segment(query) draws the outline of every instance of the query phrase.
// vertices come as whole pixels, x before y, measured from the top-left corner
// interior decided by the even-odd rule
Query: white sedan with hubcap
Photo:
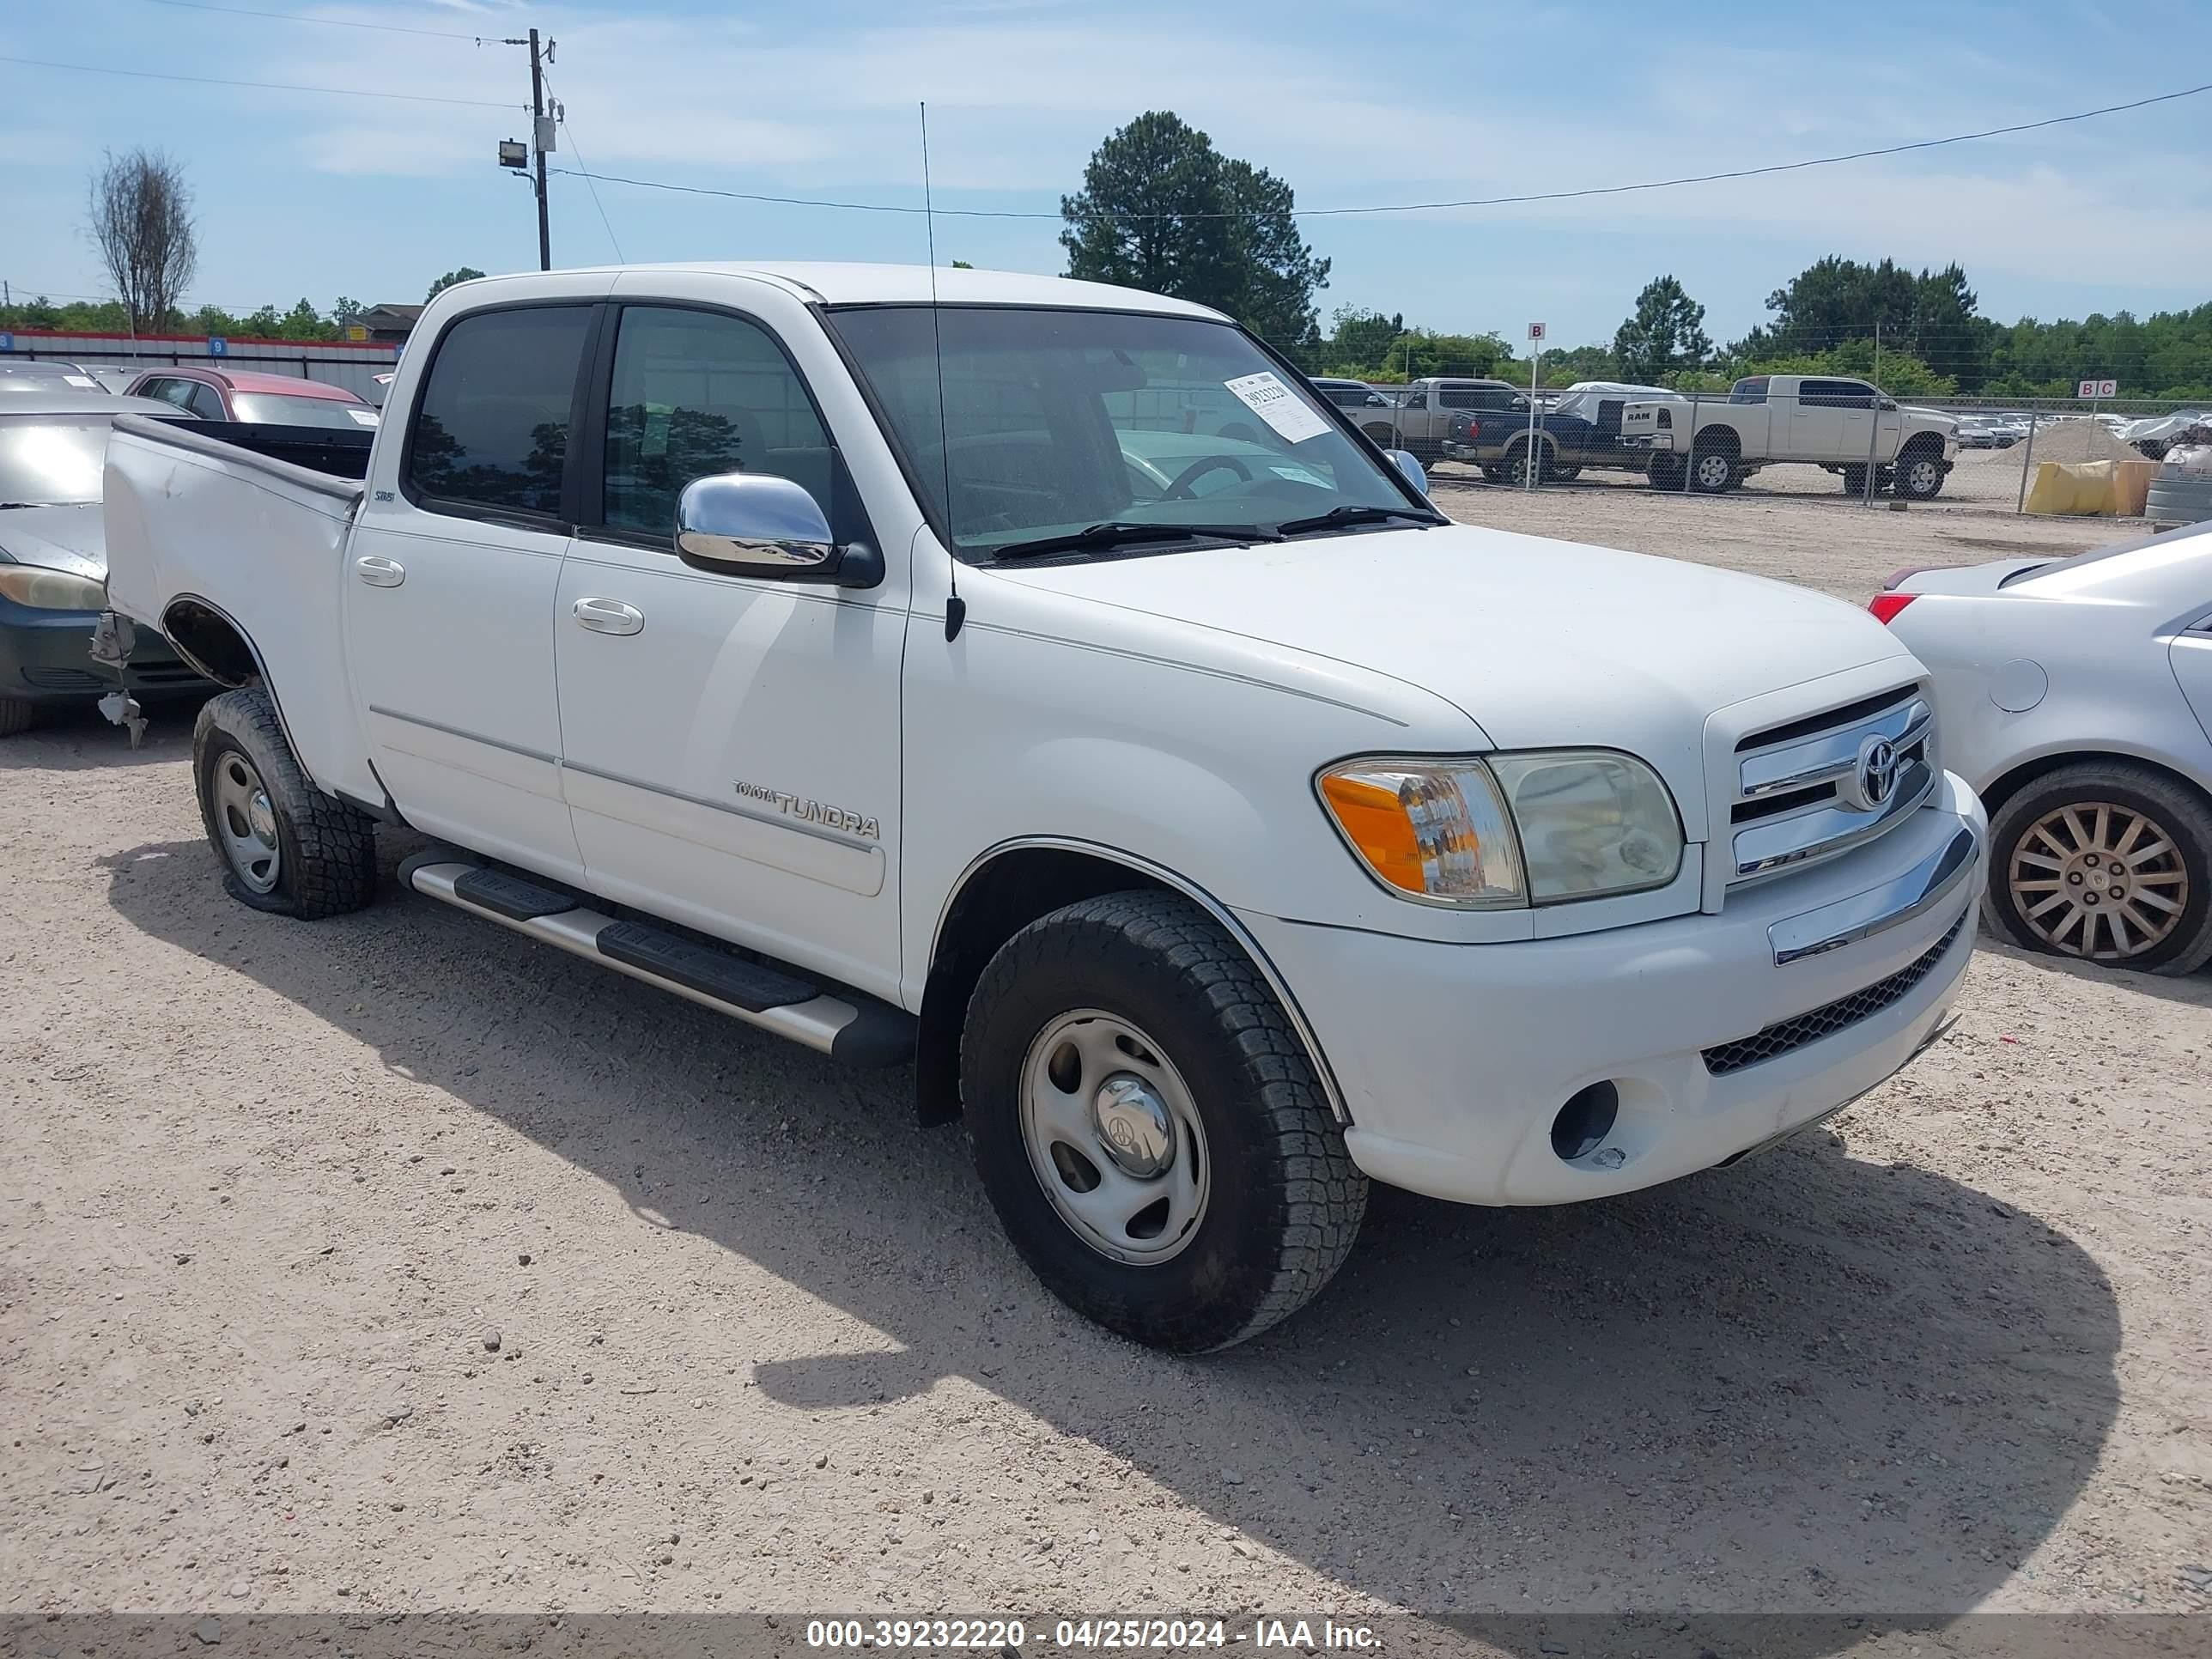
[[[1998,933],[2032,950],[2151,971],[2188,974],[2212,959],[2212,533],[2209,525],[2056,560],[2016,557],[1973,566],[1899,572],[1869,606],[1931,671],[1948,762],[1983,795],[1992,823],[1984,914]]]

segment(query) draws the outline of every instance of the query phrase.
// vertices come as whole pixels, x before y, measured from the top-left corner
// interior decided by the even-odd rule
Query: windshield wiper
[[[1316,515],[1283,521],[1273,527],[1282,537],[1357,525],[1402,520],[1427,526],[1450,521],[1440,514],[1423,514],[1413,509],[1347,504]]]
[[[1060,552],[1096,550],[1148,542],[1205,538],[1234,542],[1283,540],[1279,531],[1252,524],[1231,525],[1164,524],[1115,520],[1094,524],[1079,532],[1019,542],[987,550],[995,560],[1018,559]]]

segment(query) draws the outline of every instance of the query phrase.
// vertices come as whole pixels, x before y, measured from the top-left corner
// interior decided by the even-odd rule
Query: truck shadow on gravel
[[[1858,1162],[1835,1134],[1817,1131],[1733,1169],[1605,1205],[1517,1212],[1460,1208],[1377,1188],[1361,1243],[1337,1281],[1299,1316],[1224,1356],[1178,1362],[1136,1349],[1066,1313],[1030,1278],[1001,1237],[956,1132],[915,1127],[908,1073],[858,1073],[468,917],[391,890],[368,913],[311,927],[248,915],[223,897],[202,842],[136,848],[106,860],[113,907],[131,926],[240,973],[377,1048],[386,1066],[489,1115],[616,1189],[649,1222],[697,1235],[883,1333],[896,1348],[761,1362],[750,1374],[775,1402],[809,1413],[862,1408],[966,1377],[1065,1435],[1086,1437],[1213,1518],[1350,1588],[1435,1615],[1677,1607],[1895,1616],[1965,1612],[2003,1585],[2084,1486],[2115,1416],[2120,1323],[2112,1287],[2073,1240],[1929,1170]],[[1204,1582],[1153,1562],[1160,1607]],[[386,835],[386,873],[414,842]],[[1808,1637],[1806,1652],[1864,1638]]]

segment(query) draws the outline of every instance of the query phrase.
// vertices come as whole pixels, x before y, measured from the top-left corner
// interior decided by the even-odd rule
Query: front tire
[[[0,697],[0,737],[12,736],[31,729],[37,723],[40,712],[38,705],[24,699]]]
[[[1366,1181],[1352,1162],[1304,1048],[1265,981],[1232,939],[1196,906],[1174,894],[1139,890],[1106,895],[1054,911],[1016,933],[988,964],[969,1004],[961,1045],[964,1121],[980,1176],[1012,1244],[1046,1287],[1074,1310],[1143,1345],[1182,1354],[1211,1352],[1245,1340],[1298,1310],[1327,1284],[1352,1248],[1365,1205]]]
[[[1939,456],[1925,453],[1915,453],[1901,458],[1895,465],[1893,484],[1895,495],[1905,499],[1918,501],[1933,500],[1941,491],[1948,471]]]
[[[2189,974],[2212,959],[2212,806],[2170,776],[2139,764],[2113,760],[2063,766],[2021,788],[1996,814],[1991,825],[1991,869],[1983,908],[1995,931],[2031,951],[2173,975]]]
[[[255,687],[223,693],[203,705],[192,736],[194,773],[204,824],[221,865],[224,888],[237,901],[257,910],[307,921],[359,910],[374,898],[375,881],[374,821],[352,806],[321,793],[307,778],[291,750],[266,691]]]

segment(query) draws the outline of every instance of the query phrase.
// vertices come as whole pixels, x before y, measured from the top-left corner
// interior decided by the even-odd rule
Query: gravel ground
[[[1176,1363],[1125,1346],[1058,1310],[1002,1242],[953,1132],[914,1127],[904,1074],[858,1074],[413,896],[314,926],[257,916],[222,896],[191,799],[186,719],[167,714],[138,754],[93,720],[0,744],[9,880],[1,891],[0,1381],[10,1443],[0,1464],[0,1611],[629,1610],[1547,1613],[1633,1608],[1851,1613],[2205,1611],[2212,1559],[2212,1299],[2203,1293],[2212,1140],[2212,983],[2075,970],[1985,945],[1971,966],[1959,1027],[1916,1066],[1822,1129],[1736,1167],[1601,1206],[1486,1212],[1380,1191],[1347,1269],[1304,1315],[1226,1357]],[[2109,538],[2115,526],[2012,520],[1960,503],[1872,516],[1838,501],[1650,501],[1616,488],[1513,494],[1439,486],[1462,517],[1726,562],[1863,598],[1890,565]],[[386,870],[416,843],[387,834]]]

